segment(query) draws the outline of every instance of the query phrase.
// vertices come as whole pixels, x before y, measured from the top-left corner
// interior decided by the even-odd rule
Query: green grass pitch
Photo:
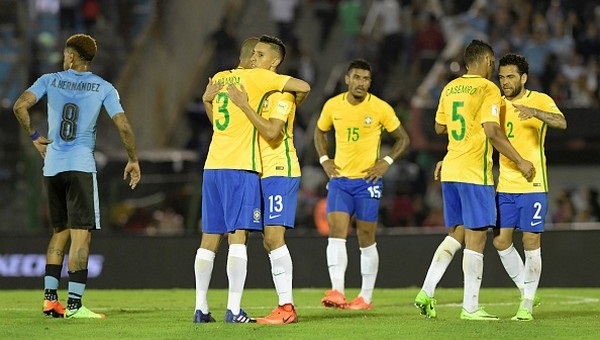
[[[438,319],[425,319],[412,304],[419,287],[393,289],[376,289],[374,295],[374,308],[370,311],[357,311],[326,309],[319,304],[325,289],[295,289],[294,296],[300,323],[288,325],[227,324],[222,321],[225,313],[227,290],[210,290],[208,295],[211,312],[218,322],[209,324],[196,324],[192,323],[195,301],[195,291],[190,289],[146,290],[98,290],[88,288],[83,303],[92,310],[107,314],[105,320],[71,320],[46,317],[41,311],[42,290],[0,290],[0,332],[3,339],[49,339],[53,338],[98,339],[423,339],[600,339],[600,288],[539,288],[542,304],[534,310],[535,321],[519,322],[510,320],[518,308],[518,290],[514,288],[482,288],[480,302],[487,311],[500,317],[501,321],[464,321],[459,319],[462,297],[462,288],[440,288],[436,291]],[[253,317],[265,316],[277,305],[276,292],[272,289],[246,289],[241,306]],[[346,294],[350,300],[357,295],[358,289],[347,289]],[[63,302],[66,298],[66,290],[58,292]]]

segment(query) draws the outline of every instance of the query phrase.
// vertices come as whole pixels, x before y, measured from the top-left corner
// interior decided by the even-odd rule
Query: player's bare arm
[[[42,158],[45,158],[47,147],[52,141],[41,135],[31,126],[31,121],[29,111],[29,109],[38,101],[34,94],[28,91],[24,91],[14,104],[13,111],[17,119],[28,135],[31,139],[34,145],[40,154]]]
[[[128,162],[125,167],[123,177],[124,181],[128,178],[130,179],[129,186],[134,190],[141,179],[141,172],[138,160],[134,135],[133,130],[124,112],[114,115],[113,120],[119,132],[123,144],[128,156]]]
[[[311,89],[310,85],[306,81],[293,77],[288,80],[283,89],[283,91],[290,92],[294,92],[296,96],[296,105],[300,105],[306,98]]]
[[[329,159],[327,151],[329,143],[327,137],[327,132],[321,130],[317,127],[315,127],[314,136],[314,142],[317,153],[319,156],[319,160],[325,172],[329,178],[335,177],[339,175],[338,171],[339,167],[335,164],[333,159]]]
[[[24,91],[15,103],[13,107],[13,111],[20,124],[25,130],[28,136],[32,135],[34,133],[34,129],[31,126],[29,111],[28,111],[37,101],[35,95],[28,91]]]
[[[512,145],[502,130],[499,124],[492,122],[487,122],[483,124],[484,131],[487,137],[490,141],[495,149],[515,163],[523,175],[528,181],[532,181],[535,176],[535,169],[533,165],[530,161],[523,159],[516,149]]]
[[[399,127],[389,134],[394,138],[395,142],[392,147],[388,155],[380,159],[371,167],[365,170],[366,174],[365,179],[368,182],[374,182],[380,179],[389,169],[392,163],[401,157],[405,153],[408,148],[410,141],[408,134],[402,126]]]
[[[438,161],[436,164],[434,171],[434,180],[440,180],[441,176],[440,176],[442,168],[443,161]]]
[[[447,134],[447,126],[445,125],[440,124],[436,122],[435,121],[435,126],[434,126],[436,134],[440,135],[445,134]]]
[[[525,120],[532,118],[536,118],[546,123],[550,127],[560,129],[567,129],[567,124],[566,120],[564,116],[560,114],[552,113],[548,112],[535,108],[513,103],[513,105],[517,112],[520,119]]]
[[[258,113],[253,110],[248,101],[248,95],[242,83],[239,89],[235,85],[231,84],[227,86],[227,90],[229,98],[234,104],[240,108],[259,132],[268,142],[272,142],[281,138],[283,133],[285,122],[279,119],[270,119],[268,120],[264,118]]]
[[[397,128],[390,133],[391,136],[395,141],[388,155],[390,157],[395,161],[400,158],[405,154],[408,149],[410,143],[410,139],[408,134],[402,125]]]

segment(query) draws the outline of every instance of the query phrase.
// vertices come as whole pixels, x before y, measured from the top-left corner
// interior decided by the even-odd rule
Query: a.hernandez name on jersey
[[[48,139],[52,141],[48,146],[43,169],[44,176],[52,176],[60,172],[69,171],[96,172],[96,167],[94,157],[97,118],[103,105],[111,118],[117,114],[123,112],[118,93],[114,86],[100,77],[90,72],[78,72],[70,69],[61,72],[45,74],[38,78],[28,90],[39,100],[45,95],[47,96],[48,126]]]

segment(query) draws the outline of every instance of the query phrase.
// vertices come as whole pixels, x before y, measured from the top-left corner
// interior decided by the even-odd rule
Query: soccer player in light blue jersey
[[[46,254],[45,291],[43,311],[46,315],[69,318],[105,318],[104,314],[95,313],[81,304],[88,277],[88,261],[92,230],[100,229],[98,191],[94,154],[97,119],[103,106],[117,127],[128,156],[128,161],[124,170],[124,181],[129,177],[129,185],[133,190],[142,178],[137,156],[134,134],[120,103],[119,95],[113,85],[90,71],[90,64],[97,51],[96,41],[90,35],[76,34],[67,39],[64,51],[63,71],[41,75],[17,100],[12,110],[44,160],[43,172],[49,205],[49,213],[53,230]],[[29,109],[43,97],[47,95],[48,136],[44,137],[31,126]],[[66,247],[71,242],[68,261],[68,299],[66,309],[58,300],[58,289]]]

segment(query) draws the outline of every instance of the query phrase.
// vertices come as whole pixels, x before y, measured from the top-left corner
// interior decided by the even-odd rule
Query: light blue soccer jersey
[[[69,69],[65,71],[43,75],[27,90],[33,93],[38,101],[47,94],[48,134],[48,139],[53,141],[48,146],[43,169],[44,176],[52,176],[62,172],[69,171],[96,172],[94,153],[96,134],[96,125],[100,110],[104,106],[110,117],[123,112],[118,93],[114,86],[100,77],[90,72],[77,72]]]

